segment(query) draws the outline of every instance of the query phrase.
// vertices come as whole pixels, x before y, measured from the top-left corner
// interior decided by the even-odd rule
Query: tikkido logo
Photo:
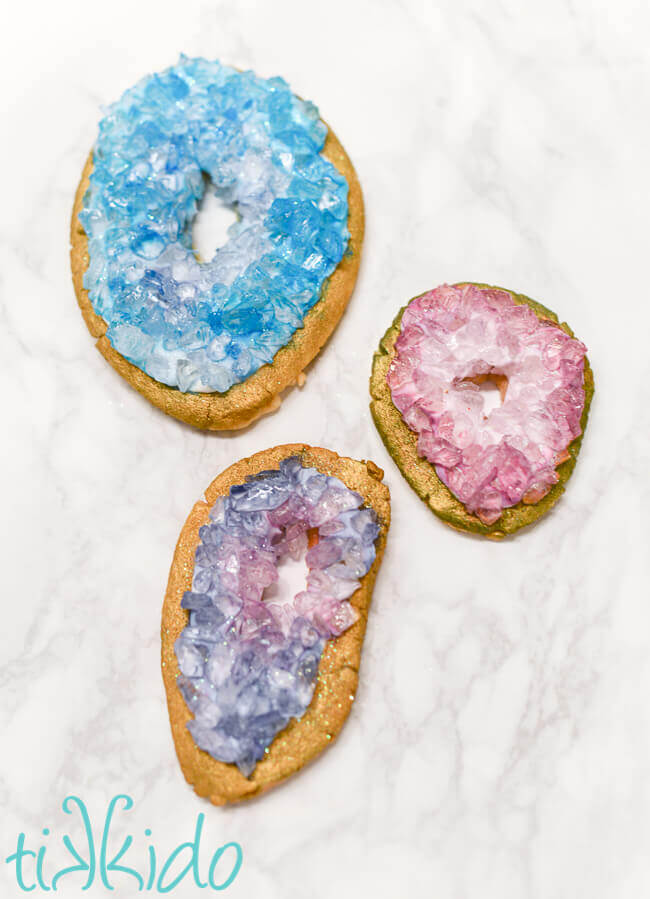
[[[116,813],[132,810],[134,801],[127,794],[117,794],[109,803],[102,824],[100,842],[96,842],[89,812],[84,802],[76,796],[67,796],[62,803],[62,812],[73,817],[71,822],[75,835],[74,841],[67,833],[62,835],[60,845],[54,847],[49,828],[43,828],[41,844],[28,847],[25,832],[18,835],[16,849],[4,861],[12,867],[17,886],[24,892],[58,890],[61,884],[86,891],[93,887],[116,892],[125,887],[132,896],[134,890],[169,893],[184,881],[198,888],[222,891],[231,885],[239,873],[243,858],[242,847],[236,842],[227,842],[209,853],[202,853],[201,845],[205,816],[202,812],[197,817],[192,840],[178,844],[162,860],[151,839],[151,828],[144,829],[145,847],[134,844],[134,836],[127,833],[111,840],[111,829],[117,830]],[[50,859],[55,853],[59,856],[54,863]],[[65,864],[59,866],[62,854]]]

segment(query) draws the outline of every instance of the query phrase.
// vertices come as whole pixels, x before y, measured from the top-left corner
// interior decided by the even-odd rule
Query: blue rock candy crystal
[[[100,123],[91,178],[80,219],[88,237],[90,262],[83,280],[95,311],[108,323],[107,338],[122,355],[157,380],[185,391],[223,392],[267,364],[302,324],[306,312],[319,300],[325,282],[341,260],[347,246],[347,182],[321,152],[327,132],[313,104],[297,99],[282,78],[265,79],[205,60],[182,57],[176,66],[141,80],[108,109]],[[236,209],[240,218],[229,230],[229,239],[208,263],[199,262],[191,247],[192,222],[205,189],[204,173],[209,176],[217,194]]]
[[[194,717],[187,725],[197,746],[219,760],[236,765],[248,777],[277,733],[293,718],[301,717],[312,700],[320,659],[326,640],[345,631],[357,618],[348,600],[374,561],[379,526],[374,510],[362,506],[362,498],[337,479],[301,465],[299,457],[283,460],[278,471],[262,472],[217,501],[210,513],[211,522],[201,528],[195,559],[192,590],[185,593],[181,606],[189,610],[189,621],[174,645],[180,672],[177,683]],[[305,589],[288,601],[274,602],[263,598],[264,589],[276,580],[278,561],[288,553],[298,559],[307,549],[307,531],[318,527],[319,541],[306,552],[308,574]]]

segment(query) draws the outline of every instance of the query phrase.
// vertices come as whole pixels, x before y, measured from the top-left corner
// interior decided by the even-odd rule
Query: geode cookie
[[[281,391],[304,378],[301,373],[332,333],[352,293],[360,261],[364,222],[362,194],[353,167],[335,135],[319,118],[315,106],[294,96],[282,78],[263,79],[207,60],[182,58],[176,66],[140,81],[107,110],[77,191],[71,223],[71,260],[74,288],[87,325],[105,359],[134,387],[165,412],[198,427],[218,430],[242,427],[279,405]],[[208,262],[199,261],[192,248],[192,224],[209,178],[216,194],[236,211],[239,219],[229,230],[229,239]]]
[[[364,632],[374,581],[381,561],[390,520],[389,492],[376,465],[340,457],[329,450],[295,444],[276,447],[235,463],[215,479],[187,518],[176,548],[162,614],[162,669],[175,748],[185,777],[198,794],[219,805],[251,797],[284,780],[334,741],[354,701]],[[293,597],[278,582],[278,567],[286,558],[304,559],[307,569],[305,587]]]
[[[593,388],[593,378],[584,347],[565,323],[560,324],[554,313],[524,295],[488,285],[463,283],[453,286],[443,285],[408,302],[386,333],[374,358],[370,384],[372,416],[385,444],[408,482],[442,520],[456,528],[498,539],[540,518],[558,500],[574,467],[586,424]],[[489,411],[485,387],[499,390],[500,402]]]

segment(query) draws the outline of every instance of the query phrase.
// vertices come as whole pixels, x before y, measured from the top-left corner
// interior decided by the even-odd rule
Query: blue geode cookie
[[[350,248],[348,181],[339,170],[346,154],[335,141],[336,166],[322,154],[328,131],[315,106],[296,97],[281,78],[265,79],[205,60],[184,58],[164,72],[144,78],[105,111],[92,157],[92,172],[77,217],[87,239],[88,259],[82,282],[93,311],[105,324],[105,337],[118,354],[157,382],[185,393],[225,394],[233,385],[245,382],[291,341]],[[192,224],[207,183],[239,216],[229,231],[229,239],[208,262],[200,262],[192,248]]]

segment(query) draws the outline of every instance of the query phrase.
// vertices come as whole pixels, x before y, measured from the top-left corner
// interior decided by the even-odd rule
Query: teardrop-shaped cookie
[[[382,482],[383,472],[371,462],[358,462],[322,448],[293,444],[272,448],[235,463],[215,479],[191,511],[177,542],[162,613],[162,669],[175,748],[184,776],[198,794],[218,805],[256,796],[294,773],[334,741],[349,713],[355,695],[364,634],[374,581],[381,561],[390,520],[389,490]],[[278,566],[288,557],[306,562],[306,584],[294,597],[278,583]]]

